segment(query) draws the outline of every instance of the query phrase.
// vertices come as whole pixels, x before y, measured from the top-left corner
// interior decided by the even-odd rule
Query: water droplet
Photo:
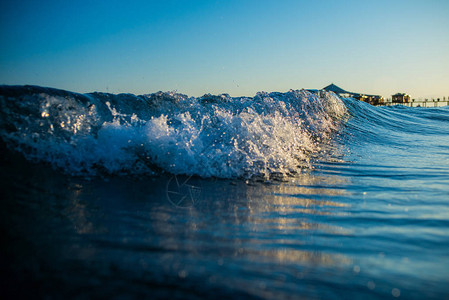
[[[393,288],[392,293],[393,296],[395,297],[399,297],[400,295],[400,290],[396,288]]]

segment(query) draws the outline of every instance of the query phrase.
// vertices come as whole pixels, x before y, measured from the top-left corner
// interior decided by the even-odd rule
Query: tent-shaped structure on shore
[[[333,92],[339,96],[345,98],[349,97],[353,98],[369,103],[373,105],[378,105],[382,103],[383,103],[383,97],[379,95],[372,95],[357,93],[350,92],[343,89],[339,87],[332,83],[322,89],[325,90],[329,92]]]

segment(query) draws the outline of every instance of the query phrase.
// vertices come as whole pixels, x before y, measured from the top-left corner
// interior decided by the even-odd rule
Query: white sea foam
[[[12,96],[0,96],[3,118],[0,135],[7,145],[22,152],[27,158],[51,163],[54,167],[75,175],[118,174],[150,174],[161,171],[172,173],[224,178],[262,176],[268,177],[272,174],[286,174],[299,171],[302,167],[310,167],[312,158],[324,158],[326,145],[332,142],[332,135],[336,132],[346,113],[346,108],[342,101],[333,94],[322,92],[320,96],[304,90],[290,91],[286,93],[258,93],[254,98],[204,95],[196,98],[174,93],[157,93],[143,96],[102,94],[98,93],[83,95],[66,92],[64,95],[46,90],[33,93],[29,92]]]

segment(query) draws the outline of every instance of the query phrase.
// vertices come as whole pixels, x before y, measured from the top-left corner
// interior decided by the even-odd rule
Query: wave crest
[[[273,174],[286,174],[298,172],[305,167],[310,167],[313,159],[325,159],[327,149],[347,113],[344,103],[336,95],[323,92],[314,94],[304,90],[294,90],[284,93],[273,93],[260,92],[254,97],[231,97],[227,95],[206,95],[197,98],[175,93],[158,93],[137,96],[129,94],[116,95],[101,93],[80,94],[39,87],[12,87],[2,86],[0,95],[1,113],[0,136],[8,147],[24,154],[27,159],[47,162],[57,168],[74,175],[123,174],[153,174],[158,172],[227,178],[261,176],[266,178]]]

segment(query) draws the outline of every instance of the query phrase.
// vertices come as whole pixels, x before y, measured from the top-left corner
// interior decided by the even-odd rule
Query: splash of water
[[[313,159],[324,159],[335,134],[347,114],[346,106],[337,96],[324,92],[314,94],[304,90],[294,90],[284,93],[259,93],[254,97],[231,97],[227,95],[206,95],[197,98],[175,93],[159,93],[137,96],[129,94],[114,95],[101,93],[81,94],[39,87],[5,87],[1,87],[0,100],[1,109],[0,136],[9,148],[19,151],[29,159],[49,163],[56,168],[73,175],[124,174],[153,174],[161,171],[180,174],[227,178],[261,176],[266,178],[273,174],[292,174],[310,166]]]

